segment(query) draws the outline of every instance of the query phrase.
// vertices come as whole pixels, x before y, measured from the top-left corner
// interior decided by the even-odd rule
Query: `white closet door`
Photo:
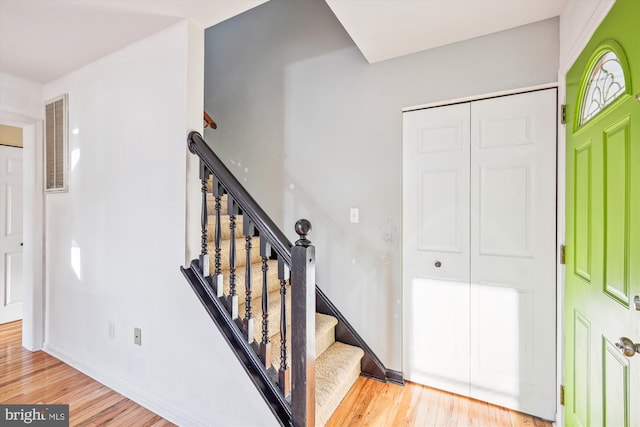
[[[22,148],[6,146],[0,146],[0,324],[22,319],[22,263],[23,215],[22,208],[23,204],[22,195]]]
[[[404,331],[405,353],[405,376],[409,380],[465,395],[469,394],[469,235],[469,157],[470,153],[469,124],[470,104],[462,104],[433,109],[423,110],[404,114],[404,176],[403,215],[404,275],[405,279],[404,298],[405,326]]]
[[[555,357],[556,323],[555,319],[556,271],[556,89],[546,90],[473,102],[471,106],[471,304],[470,308],[471,366],[470,380],[472,397],[550,419],[555,418]]]
[[[403,248],[405,376],[409,380],[468,396],[549,419],[555,416],[555,279],[556,133],[555,128],[556,90],[552,89],[450,106],[415,111],[404,114]]]

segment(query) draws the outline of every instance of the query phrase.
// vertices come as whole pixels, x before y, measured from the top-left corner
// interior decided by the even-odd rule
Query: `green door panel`
[[[566,147],[566,240],[564,366],[565,404],[565,426],[640,427],[640,356],[626,357],[614,346],[621,336],[626,336],[635,342],[640,342],[640,311],[636,311],[633,302],[634,296],[640,295],[640,102],[637,98],[640,91],[640,0],[618,0],[567,74],[566,100],[567,104]],[[605,50],[612,50],[620,59],[625,75],[626,92],[581,126],[579,120],[582,95],[591,69]]]

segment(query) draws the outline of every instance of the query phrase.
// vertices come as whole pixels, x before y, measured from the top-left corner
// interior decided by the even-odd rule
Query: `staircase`
[[[358,347],[335,341],[335,328],[338,322],[333,316],[315,313],[315,372],[316,376],[315,401],[315,426],[324,426],[360,374],[363,350]],[[252,284],[251,307],[261,307],[262,302],[263,282],[262,259],[260,255],[258,237],[251,237],[250,266],[247,267],[246,246],[246,237],[235,237],[236,259],[236,289],[240,324],[244,325],[247,313],[246,306],[246,286],[247,268],[251,270],[251,277],[255,278]],[[221,198],[221,268],[223,280],[223,298],[228,300],[230,293],[230,275],[229,250],[231,246],[231,218],[228,212],[228,197],[225,193]],[[280,283],[278,279],[277,260],[268,260],[267,278],[269,325],[280,325],[281,313]],[[213,179],[208,180],[207,242],[210,265],[215,265],[215,255],[214,232],[216,228],[215,199],[211,194]],[[270,336],[271,350],[270,367],[275,371],[280,368],[281,339],[279,331]],[[288,334],[285,342],[291,342],[291,312],[290,285],[287,285],[286,312]],[[252,332],[254,340],[262,335],[262,323],[254,319]],[[244,221],[242,214],[235,215],[235,228],[242,230]],[[286,351],[286,365],[291,367],[291,352]]]
[[[200,157],[200,178],[202,183],[201,254],[190,266],[180,269],[275,416],[283,426],[324,426],[360,374],[402,384],[402,374],[386,369],[380,361],[339,311],[315,284],[315,249],[307,238],[312,226],[307,220],[297,221],[295,229],[300,238],[293,246],[290,242],[208,146],[197,132],[190,132],[188,139],[189,150]]]

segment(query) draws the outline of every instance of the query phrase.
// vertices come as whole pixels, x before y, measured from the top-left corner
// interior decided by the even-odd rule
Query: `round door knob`
[[[630,357],[634,356],[636,353],[640,353],[640,344],[634,344],[629,338],[625,337],[621,337],[615,345],[625,356]]]
[[[434,265],[435,265],[436,268],[440,268],[442,264],[440,261],[436,261]]]

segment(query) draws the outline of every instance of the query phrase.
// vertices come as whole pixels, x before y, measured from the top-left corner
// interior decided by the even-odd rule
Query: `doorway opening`
[[[22,336],[22,345],[29,350],[34,351],[42,349],[45,337],[45,307],[44,236],[44,202],[42,161],[42,120],[37,117],[33,117],[11,111],[3,110],[0,113],[0,124],[21,128],[23,145],[22,152],[22,204],[23,208],[22,221],[23,228],[22,241],[22,283],[21,290],[23,327]]]
[[[22,128],[4,125],[0,125],[0,197],[2,208],[0,212],[0,324],[7,323],[22,319],[23,269],[23,256],[22,252],[23,242],[23,193],[22,189],[23,173],[23,152]]]

